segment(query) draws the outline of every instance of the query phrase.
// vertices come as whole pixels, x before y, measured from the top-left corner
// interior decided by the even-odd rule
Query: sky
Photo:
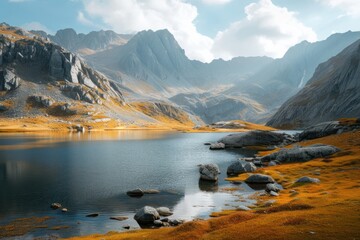
[[[215,58],[222,58],[226,60],[239,56],[267,56],[277,58],[281,58],[290,47],[304,40],[311,42],[322,40],[337,32],[360,31],[360,0],[207,0],[0,0],[0,22],[6,22],[11,25],[22,27],[29,30],[43,30],[54,35],[58,29],[73,28],[78,32],[87,33],[94,30],[109,29],[119,33],[135,33],[139,31],[150,29],[154,30],[167,29],[172,33],[189,58],[208,62]]]

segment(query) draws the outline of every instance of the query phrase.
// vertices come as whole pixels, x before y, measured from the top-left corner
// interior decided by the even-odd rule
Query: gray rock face
[[[267,124],[271,126],[284,128],[307,127],[322,122],[336,120],[340,118],[360,117],[360,106],[359,102],[360,96],[360,39],[346,48],[339,54],[318,66],[313,76],[302,90],[283,104],[278,111],[270,120]]]
[[[300,141],[312,139],[319,138],[334,134],[341,132],[345,132],[354,130],[355,129],[360,129],[360,119],[358,119],[357,123],[350,125],[344,125],[342,124],[338,121],[333,121],[320,123],[313,126],[311,126],[307,128],[302,132],[298,136]]]
[[[218,180],[218,176],[220,173],[219,167],[215,164],[204,164],[206,165],[201,165],[199,169],[200,175],[200,179],[210,181],[216,181]]]
[[[232,147],[241,148],[249,146],[265,146],[272,147],[276,146],[289,144],[295,140],[291,136],[286,134],[278,133],[267,131],[250,131],[248,132],[233,134],[231,134],[219,140],[221,142],[225,144],[225,147]]]
[[[169,216],[173,215],[173,213],[169,208],[165,207],[160,207],[156,209],[160,216]]]
[[[305,177],[302,177],[296,180],[296,183],[319,183],[320,181],[320,180],[316,178],[312,178],[307,176],[303,176]]]
[[[20,85],[20,78],[16,76],[13,72],[7,69],[2,70],[4,71],[0,71],[0,91],[10,91],[15,89],[19,87]]]
[[[315,144],[316,145],[312,145],[305,147],[300,147],[288,149],[281,149],[280,151],[264,156],[261,160],[265,162],[268,162],[272,160],[276,160],[280,162],[305,162],[315,158],[323,157],[328,156],[335,153],[339,151],[339,149],[331,145]]]
[[[232,164],[227,168],[227,174],[230,175],[235,175],[247,172],[252,172],[256,170],[257,169],[255,165],[253,163],[242,160],[238,160]]]
[[[51,97],[47,96],[37,95],[33,95],[35,96],[30,96],[28,99],[28,101],[32,102],[38,106],[41,107],[48,107],[52,106],[55,102]]]
[[[146,206],[137,211],[134,217],[135,220],[141,225],[152,225],[156,219],[157,220],[160,219],[160,215],[159,214],[155,208],[148,206]]]
[[[275,181],[271,176],[262,174],[254,174],[252,175],[245,180],[246,183],[252,183],[257,184],[262,183],[260,184],[270,183],[274,183]]]

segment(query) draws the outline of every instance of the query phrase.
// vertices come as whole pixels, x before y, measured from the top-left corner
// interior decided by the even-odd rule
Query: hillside
[[[352,44],[337,55],[329,60],[319,65],[313,76],[302,90],[283,104],[279,110],[270,120],[267,124],[271,126],[282,128],[301,128],[325,121],[336,120],[339,118],[347,118],[360,116],[360,50],[360,40]]]

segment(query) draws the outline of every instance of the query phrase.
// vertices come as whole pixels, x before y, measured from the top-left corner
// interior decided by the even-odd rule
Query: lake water
[[[151,131],[121,131],[87,134],[67,134],[50,136],[42,135],[20,134],[0,135],[0,226],[16,218],[39,216],[49,216],[54,217],[46,223],[50,226],[69,226],[69,228],[58,231],[52,231],[48,229],[39,229],[23,237],[30,239],[37,236],[52,235],[63,237],[96,233],[105,233],[109,231],[123,231],[122,226],[129,225],[134,229],[140,226],[132,219],[136,210],[146,205],[157,207],[166,206],[174,211],[174,215],[170,217],[190,220],[196,218],[207,218],[211,212],[234,207],[239,205],[239,196],[245,196],[254,193],[246,184],[241,184],[236,194],[222,191],[221,188],[233,185],[224,181],[226,169],[233,161],[242,156],[252,156],[254,152],[239,150],[211,151],[203,143],[215,141],[230,133],[190,133]],[[199,182],[198,164],[217,163],[221,170],[219,188]],[[160,190],[160,194],[145,195],[141,198],[129,198],[125,192],[135,188]],[[50,210],[51,202],[59,202],[70,211],[64,214],[59,210]],[[113,216],[129,216],[128,220],[120,222],[108,219]],[[90,213],[100,213],[99,217],[93,218],[84,217]]]

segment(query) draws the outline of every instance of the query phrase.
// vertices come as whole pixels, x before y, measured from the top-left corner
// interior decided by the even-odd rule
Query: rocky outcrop
[[[5,70],[0,71],[0,91],[10,91],[15,89],[19,87],[20,85],[20,78],[14,74],[11,70],[7,69],[3,69]],[[1,67],[1,63],[0,61],[0,65]],[[1,48],[0,51],[1,53]]]
[[[36,106],[40,107],[44,107],[46,108],[51,106],[56,102],[51,97],[47,96],[37,95],[33,95],[28,98],[28,102],[32,103]]]
[[[227,169],[227,174],[230,175],[237,175],[243,173],[249,172],[253,172],[257,169],[255,165],[252,162],[248,162],[243,160],[239,160],[231,164]]]
[[[304,147],[298,147],[287,149],[282,149],[279,151],[265,156],[261,158],[262,163],[263,162],[268,162],[272,160],[275,160],[281,162],[305,162],[315,158],[323,157],[331,155],[339,151],[340,150],[336,147],[329,145],[317,144],[316,144]]]
[[[284,103],[267,124],[268,125],[280,128],[298,128],[307,127],[322,122],[336,120],[340,118],[351,118],[360,116],[360,106],[359,102],[360,96],[360,39],[345,49],[340,53],[334,57],[318,66],[313,76],[305,87],[301,91]]]
[[[360,129],[360,119],[355,119],[349,124],[343,122],[337,121],[324,122],[307,128],[298,135],[299,141],[307,140],[312,139],[319,138],[334,134],[351,131],[355,129]]]
[[[119,89],[115,85],[102,75],[92,69],[82,62],[79,56],[67,51],[61,47],[52,43],[43,40],[39,38],[21,38],[15,41],[4,35],[0,35],[0,52],[1,66],[4,70],[0,74],[0,90],[11,90],[19,87],[20,80],[15,72],[20,72],[30,76],[30,74],[20,70],[26,68],[31,68],[33,72],[38,71],[38,76],[42,75],[41,79],[34,79],[35,82],[46,82],[63,81],[67,84],[61,88],[71,98],[92,103],[102,104],[101,99],[108,99],[110,97],[119,102],[123,102],[122,94]],[[10,71],[10,67],[15,68],[14,72]]]
[[[134,217],[135,220],[141,225],[152,225],[156,219],[157,220],[160,219],[160,215],[159,214],[155,208],[148,206],[146,206],[137,211]]]
[[[217,181],[218,179],[218,175],[220,174],[220,170],[218,166],[215,164],[204,164],[206,165],[201,165],[199,168],[200,175],[200,179],[208,181]]]
[[[226,148],[232,147],[237,148],[243,148],[251,146],[265,146],[269,147],[269,149],[273,148],[277,146],[287,145],[295,141],[291,136],[286,134],[267,131],[250,131],[241,133],[231,134],[219,140],[219,142],[224,143]]]

